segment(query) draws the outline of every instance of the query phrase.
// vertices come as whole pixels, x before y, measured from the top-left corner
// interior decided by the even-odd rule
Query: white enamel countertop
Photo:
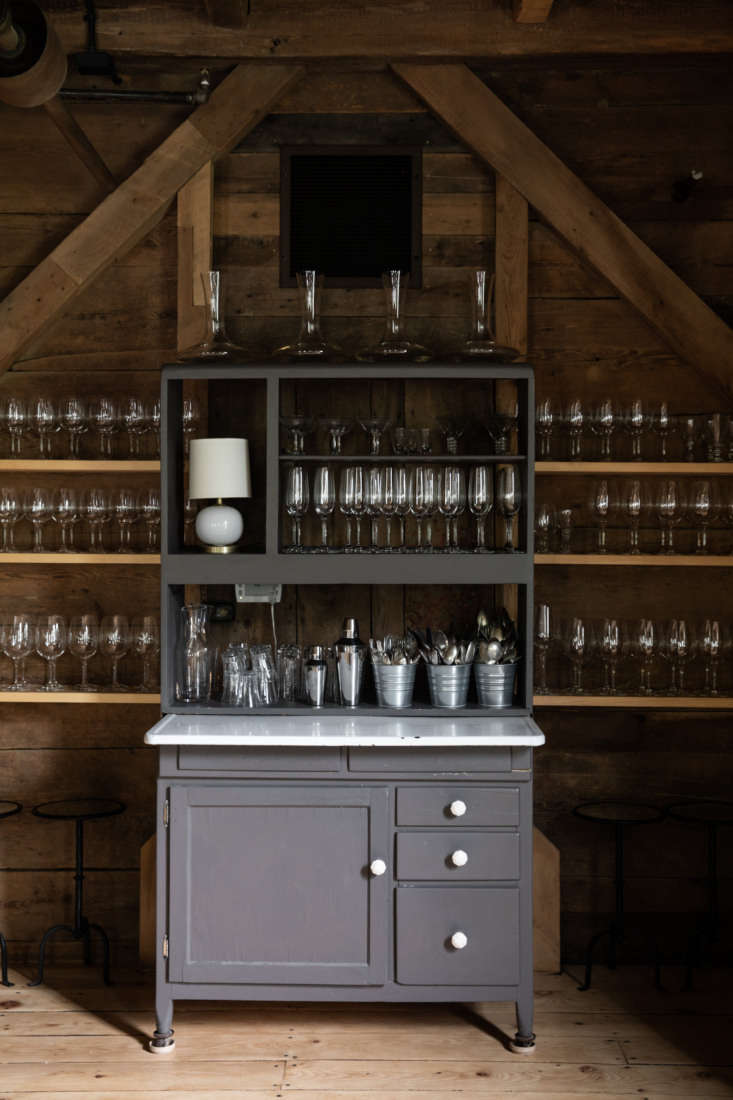
[[[532,718],[515,716],[465,717],[364,716],[316,715],[289,716],[274,715],[207,715],[201,716],[167,715],[145,734],[145,743],[151,745],[210,745],[290,747],[411,747],[465,747],[542,746],[546,738]]]

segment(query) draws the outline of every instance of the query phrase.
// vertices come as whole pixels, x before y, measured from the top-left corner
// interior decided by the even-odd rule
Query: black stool
[[[7,987],[14,985],[8,979],[8,971],[7,942],[2,932],[0,932],[0,964],[1,984]],[[22,810],[22,806],[19,802],[4,800],[0,800],[0,819],[9,817],[18,813]]]
[[[605,938],[609,938],[608,967],[615,970],[617,957],[617,947],[625,943],[624,870],[625,829],[629,827],[657,823],[665,817],[665,811],[655,806],[635,802],[607,801],[585,803],[574,808],[573,814],[579,818],[597,823],[613,825],[615,834],[615,913],[611,925],[591,937],[586,952],[585,979],[579,990],[584,991],[590,988],[594,952],[598,943]],[[660,981],[659,960],[655,951],[655,982],[659,987]]]
[[[44,934],[40,943],[38,977],[28,985],[36,986],[43,982],[46,945],[56,933],[63,931],[68,932],[74,940],[82,940],[84,947],[84,964],[91,964],[91,932],[96,931],[102,940],[103,950],[103,979],[106,985],[110,985],[109,968],[109,941],[106,933],[100,925],[89,922],[83,911],[83,883],[84,877],[83,854],[83,822],[114,816],[123,813],[126,808],[125,804],[115,799],[95,798],[82,798],[44,803],[33,808],[32,813],[39,818],[55,820],[72,820],[76,822],[75,914],[74,925],[59,924],[51,927]]]
[[[707,910],[699,919],[689,941],[686,960],[685,990],[692,989],[692,972],[694,967],[703,965],[706,945],[709,950],[719,939],[720,924],[719,920],[718,873],[718,832],[720,828],[733,826],[733,802],[720,800],[681,801],[668,806],[666,812],[671,819],[686,824],[703,826],[707,835],[707,861],[706,882],[708,897]]]

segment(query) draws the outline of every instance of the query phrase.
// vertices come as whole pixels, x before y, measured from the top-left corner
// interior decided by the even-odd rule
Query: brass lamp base
[[[221,546],[209,545],[204,545],[203,548],[207,553],[216,554],[229,554],[235,552],[239,549],[239,543]]]

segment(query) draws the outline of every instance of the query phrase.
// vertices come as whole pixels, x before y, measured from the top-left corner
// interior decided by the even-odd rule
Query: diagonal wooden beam
[[[546,21],[552,8],[554,0],[514,0],[513,8],[515,21],[521,23],[541,23]]]
[[[212,268],[213,242],[213,163],[209,162],[197,172],[179,192],[177,202],[177,250],[178,254],[177,275],[177,349],[182,351],[192,347],[203,339],[205,327],[205,315],[204,292],[201,275]]]
[[[143,164],[64,239],[0,305],[0,373],[8,368],[95,277],[136,244],[159,222],[178,191],[202,166],[227,152],[263,118],[270,108],[304,71],[296,66],[252,63],[238,66],[217,88],[206,105],[197,108],[146,160]]]
[[[107,193],[111,192],[117,187],[117,182],[104,161],[79,124],[58,95],[43,103],[43,108],[70,146]]]
[[[668,267],[463,64],[421,64],[395,63],[392,67],[439,117],[483,160],[504,176],[550,224],[644,316],[677,353],[728,395],[733,391],[733,331]]]

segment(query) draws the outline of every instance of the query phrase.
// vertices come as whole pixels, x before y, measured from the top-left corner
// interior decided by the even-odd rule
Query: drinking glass
[[[702,649],[704,657],[704,681],[703,694],[708,695],[718,695],[718,670],[721,648],[721,638],[719,622],[715,620],[705,620],[702,639]]]
[[[57,614],[39,615],[36,625],[35,641],[37,654],[47,661],[47,673],[45,682],[41,689],[45,691],[61,691],[65,688],[56,678],[56,666],[58,658],[66,651],[67,639],[67,629],[64,617]]]
[[[676,481],[672,480],[664,480],[657,486],[656,509],[660,525],[660,553],[670,555],[675,553],[673,533],[674,527],[680,520],[683,508],[683,502],[680,490]]]
[[[352,421],[341,418],[322,418],[319,422],[320,427],[326,431],[329,436],[329,453],[333,455],[342,455],[342,439],[351,431],[352,425]]]
[[[320,466],[315,469],[313,487],[313,504],[315,513],[321,521],[321,546],[315,549],[319,552],[325,553],[329,552],[329,520],[335,508],[336,500],[336,491],[334,471],[330,466]]]
[[[638,556],[641,552],[639,542],[639,531],[641,520],[643,504],[642,487],[640,480],[632,480],[626,487],[624,498],[624,509],[629,522],[629,553]]]
[[[155,616],[149,615],[134,617],[131,626],[132,651],[143,660],[143,671],[142,680],[138,690],[142,692],[153,692],[156,688],[156,679],[153,674],[152,667],[153,660],[160,653],[160,639],[158,622]]]
[[[130,457],[137,458],[141,452],[141,437],[145,433],[147,426],[145,404],[141,398],[134,396],[130,396],[123,401],[121,408],[121,422],[128,435],[128,452]]]
[[[651,415],[651,424],[652,430],[660,437],[660,458],[666,461],[668,457],[667,448],[667,439],[672,428],[673,420],[669,412],[669,408],[666,401],[662,401],[653,411]]]
[[[152,452],[154,457],[160,457],[161,437],[160,433],[161,419],[161,403],[159,398],[145,405],[145,418],[146,432],[152,435]]]
[[[570,438],[570,460],[580,460],[582,456],[582,442],[585,423],[585,416],[581,400],[573,399],[567,406],[564,419],[566,429]]]
[[[389,419],[381,417],[370,417],[368,418],[358,418],[358,425],[367,433],[369,440],[369,454],[373,456],[381,454],[382,436],[389,427],[391,423]]]
[[[508,454],[511,433],[517,427],[519,415],[519,408],[516,401],[508,411],[491,413],[487,416],[485,426],[488,433],[494,444],[494,453],[498,455]]]
[[[706,458],[708,462],[722,462],[728,451],[728,441],[727,437],[728,425],[727,419],[724,414],[716,412],[710,414],[705,418],[703,431],[706,447]]]
[[[396,512],[398,481],[397,472],[393,466],[384,466],[381,470],[380,510],[385,519],[385,541],[384,552],[389,553],[393,551],[391,534],[392,520]]]
[[[658,632],[658,650],[660,657],[670,665],[670,686],[663,694],[674,696],[678,694],[677,679],[677,640],[678,624],[677,620],[672,620],[661,625]]]
[[[17,489],[10,487],[0,487],[0,527],[2,531],[2,543],[0,547],[0,552],[14,552],[15,548],[14,541],[14,532],[15,526],[22,514],[21,502]]]
[[[411,472],[411,509],[416,519],[417,529],[417,543],[415,553],[433,553],[431,520],[437,504],[435,469],[430,466],[417,464]],[[427,545],[423,546],[422,531],[423,520],[427,520],[426,527]]]
[[[696,460],[696,450],[697,444],[701,437],[703,429],[703,417],[697,414],[682,414],[677,417],[677,427],[682,437],[685,452],[684,456],[686,461],[693,462]]]
[[[535,417],[537,434],[539,439],[538,459],[550,459],[552,436],[556,423],[556,413],[553,401],[548,397],[537,404]]]
[[[104,553],[103,528],[111,520],[112,508],[109,496],[105,489],[91,488],[82,493],[81,514],[89,526],[90,538],[89,552],[98,553]]]
[[[621,650],[621,638],[618,624],[615,619],[604,619],[601,627],[600,638],[600,649],[603,672],[603,685],[601,690],[603,694],[617,694],[616,682],[617,666]]]
[[[132,490],[124,488],[118,490],[115,495],[113,508],[115,517],[119,528],[119,543],[117,553],[128,554],[134,552],[131,543],[131,531],[133,524],[137,521],[139,514],[136,493]]]
[[[54,403],[49,397],[41,396],[35,400],[31,410],[30,421],[33,428],[39,439],[39,453],[41,458],[50,457],[52,453],[52,435],[60,429]]]
[[[677,622],[676,643],[676,654],[679,694],[685,694],[685,679],[687,663],[692,654],[692,637],[685,620],[680,620]]]
[[[355,535],[354,552],[359,553],[364,552],[361,543],[361,521],[367,510],[367,481],[364,468],[361,466],[351,467],[353,480],[353,488],[351,508],[351,512],[355,519]]]
[[[33,537],[32,552],[45,552],[42,536],[43,532],[43,525],[53,518],[54,506],[53,495],[50,490],[43,488],[34,488],[24,492],[23,503],[23,513],[33,526]]]
[[[120,413],[116,400],[110,397],[101,396],[96,398],[90,403],[89,412],[90,423],[97,432],[99,437],[98,442],[99,454],[104,458],[111,458],[113,454],[113,439],[120,429]]]
[[[99,623],[96,616],[92,614],[83,614],[71,618],[68,634],[68,650],[81,661],[81,679],[75,690],[86,692],[98,691],[96,685],[91,685],[88,680],[88,662],[97,653],[99,642]]]
[[[608,397],[601,400],[592,410],[590,418],[590,427],[592,432],[600,438],[600,459],[607,461],[612,459],[612,438],[616,428],[617,416],[613,401]]]
[[[508,553],[515,552],[515,548],[513,540],[513,519],[520,509],[522,495],[520,475],[517,466],[512,465],[500,467],[497,476],[497,494],[496,498],[497,510],[504,519],[505,523],[505,539],[503,551]]]
[[[60,415],[61,425],[69,434],[69,452],[71,458],[79,458],[81,436],[88,430],[88,411],[86,402],[80,397],[71,395],[63,399],[60,408]]]
[[[24,674],[24,659],[33,651],[34,637],[34,626],[33,617],[26,613],[16,613],[8,616],[2,624],[2,635],[0,640],[4,654],[12,660],[14,672],[13,683],[4,690],[20,691],[29,690]]]
[[[549,693],[547,682],[547,657],[551,640],[550,605],[540,603],[535,606],[535,648],[537,655],[537,663],[538,671],[537,682],[535,686],[535,694],[544,695]]]
[[[182,427],[184,438],[184,456],[188,457],[190,446],[190,440],[199,432],[201,414],[199,402],[195,397],[184,397],[182,407]]]
[[[366,470],[366,512],[370,519],[370,552],[379,552],[379,519],[382,513],[382,488],[381,471],[379,467],[373,466]]]
[[[548,504],[539,504],[536,515],[535,524],[536,543],[535,544],[536,552],[540,554],[546,554],[550,552],[551,544],[551,537],[554,521],[553,512]]]
[[[444,518],[445,526],[445,539],[444,552],[458,551],[458,547],[453,528],[457,517],[465,507],[465,475],[462,467],[449,465],[440,468],[438,482],[438,510]]]
[[[406,552],[405,537],[405,520],[410,511],[410,501],[409,478],[406,466],[396,466],[394,470],[395,483],[394,492],[394,513],[397,517],[399,522],[400,541],[399,552]]]
[[[354,483],[352,467],[342,467],[339,480],[338,499],[339,512],[345,517],[345,536],[344,553],[352,553],[354,549],[352,541],[352,524]]]
[[[632,460],[641,461],[643,456],[642,451],[642,439],[649,426],[650,418],[640,399],[633,399],[630,404],[625,410],[623,416],[623,425],[632,442]]]
[[[696,545],[695,553],[699,555],[705,555],[709,554],[708,539],[708,528],[714,517],[716,510],[712,483],[706,479],[693,482],[691,494],[691,509],[694,522],[697,528]]]
[[[572,552],[572,537],[574,517],[572,508],[563,508],[558,510],[556,517],[556,525],[560,533],[559,552],[563,554],[568,554]]]
[[[160,545],[160,532],[161,516],[160,493],[158,488],[142,490],[137,499],[137,509],[147,528],[147,541],[146,550],[150,553],[158,552]]]
[[[436,419],[441,436],[444,453],[454,456],[458,453],[458,444],[464,433],[464,428],[455,418],[447,416],[438,416]]]
[[[408,429],[401,426],[393,428],[391,434],[392,444],[392,448],[395,455],[406,455],[410,453],[408,442]]]
[[[286,454],[297,455],[305,453],[305,439],[314,431],[314,422],[312,418],[300,415],[293,416],[281,416],[280,422],[287,432],[288,438],[286,449]]]
[[[649,696],[653,693],[651,685],[651,670],[655,652],[655,627],[653,621],[646,619],[640,619],[637,624],[635,634],[632,640],[632,645],[640,660],[640,694]]]
[[[53,519],[59,525],[61,536],[58,551],[62,553],[75,553],[74,536],[74,528],[80,517],[78,499],[76,490],[72,488],[59,488],[54,495],[54,502]]]
[[[307,512],[310,501],[309,483],[307,471],[303,466],[293,466],[288,469],[287,475],[285,501],[286,513],[291,518],[292,528],[292,545],[286,549],[288,553],[299,553],[303,552],[301,537],[302,520]]]
[[[117,614],[102,617],[99,642],[101,654],[112,659],[112,675],[109,690],[113,692],[123,692],[129,689],[125,686],[120,684],[118,678],[118,662],[129,653],[131,642],[131,635],[129,622],[126,616]]]
[[[484,465],[477,465],[472,467],[469,475],[468,496],[468,506],[470,513],[476,518],[476,545],[473,552],[480,553],[489,553],[490,551],[486,544],[486,519],[490,514],[494,505],[493,482],[493,472],[491,467]]]
[[[595,487],[593,492],[592,507],[598,528],[597,533],[597,554],[607,554],[607,528],[611,506],[611,499],[608,480],[601,480]]]
[[[584,693],[584,689],[582,680],[583,670],[587,655],[586,627],[583,620],[579,618],[573,618],[568,625],[565,642],[572,669],[572,677],[571,694],[580,695]]]
[[[21,398],[16,396],[12,396],[8,399],[5,411],[5,418],[10,437],[10,450],[11,456],[16,457],[22,455],[22,442],[28,428],[28,415],[25,401]]]

